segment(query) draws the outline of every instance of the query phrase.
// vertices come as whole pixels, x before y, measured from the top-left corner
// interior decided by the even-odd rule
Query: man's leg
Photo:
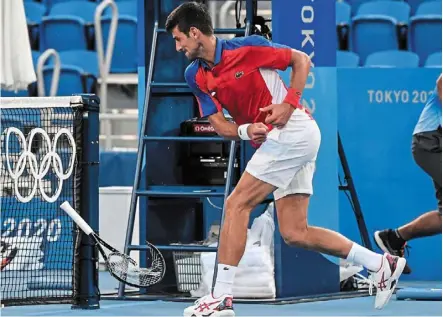
[[[410,223],[399,228],[398,231],[399,235],[406,241],[416,238],[428,236],[437,234],[441,232],[442,225],[441,221],[442,203],[442,146],[441,144],[442,140],[441,129],[430,132],[426,132],[414,137],[413,146],[413,155],[416,162],[433,180],[436,192],[436,196],[438,203],[438,211],[431,211],[421,216]]]
[[[376,244],[384,251],[397,256],[404,256],[404,249],[407,241],[412,239],[434,235],[442,233],[442,168],[441,129],[434,131],[422,133],[413,136],[412,150],[413,156],[416,162],[433,180],[436,192],[436,196],[438,203],[438,210],[429,212],[424,214],[410,222],[396,229],[388,229],[374,232],[374,237]],[[407,264],[404,271],[405,275],[411,273],[410,267]]]
[[[232,298],[233,293],[232,290],[237,267],[244,253],[246,245],[248,225],[251,211],[277,188],[267,183],[256,178],[249,173],[245,171],[234,189],[225,203],[225,218],[221,229],[218,250],[218,261],[216,281],[212,294],[203,297],[192,305],[184,310],[184,316],[198,316],[209,315],[217,317],[231,317],[235,316],[233,309]]]
[[[234,280],[236,269],[244,253],[246,244],[248,225],[251,211],[269,195],[275,190],[275,187],[254,177],[245,171],[239,182],[227,200],[225,207],[225,219],[221,229],[218,253],[218,271],[213,296],[217,298],[223,295],[232,295],[232,287]]]
[[[433,180],[436,192],[436,196],[438,203],[438,211],[431,211],[417,218],[411,222],[397,229],[397,233],[405,242],[415,238],[424,237],[441,233],[442,227],[442,220],[441,216],[442,206],[442,161],[441,130],[436,131],[422,133],[414,137],[413,144],[413,155],[416,162]]]
[[[379,270],[382,264],[382,255],[373,252],[351,241],[342,235],[338,233],[328,229],[307,225],[307,212],[310,196],[306,194],[292,194],[276,200],[276,207],[280,231],[283,238],[288,244],[342,258],[363,266],[369,270],[375,272]]]
[[[406,263],[405,259],[397,257],[393,257],[387,254],[381,255],[371,251],[357,244],[352,242],[340,234],[336,232],[323,228],[307,225],[307,210],[312,187],[310,183],[312,179],[312,174],[310,171],[309,164],[306,165],[295,176],[292,188],[285,192],[277,189],[274,194],[276,201],[277,214],[281,233],[284,239],[288,244],[339,257],[354,263],[361,265],[371,271],[371,278],[377,288],[377,292],[375,302],[375,308],[380,309],[386,305],[393,293],[396,285]]]
[[[441,234],[442,230],[442,214],[438,211],[431,211],[422,215],[411,222],[397,229],[397,231],[402,240],[407,241],[417,238],[436,235],[437,234]]]

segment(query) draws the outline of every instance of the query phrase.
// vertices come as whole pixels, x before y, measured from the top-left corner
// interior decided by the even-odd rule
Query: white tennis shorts
[[[277,200],[291,194],[299,193],[313,195],[313,189],[312,182],[315,169],[315,164],[321,140],[321,136],[319,128],[315,120],[310,119],[308,115],[302,110],[296,109],[287,124],[281,129],[274,128],[269,133],[266,140],[254,154],[248,163],[246,169],[247,172],[258,179],[277,187],[274,193],[274,199]]]

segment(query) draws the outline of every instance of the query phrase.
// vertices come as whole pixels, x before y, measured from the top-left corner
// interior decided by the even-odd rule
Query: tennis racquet
[[[151,244],[147,242],[150,249],[150,254],[151,264],[150,268],[140,268],[137,263],[130,257],[120,252],[101,239],[75,210],[71,207],[70,203],[66,201],[59,207],[67,213],[83,232],[89,236],[95,243],[103,257],[108,270],[113,277],[122,282],[128,285],[141,288],[153,285],[161,281],[165,274],[165,262],[163,257],[159,250]],[[103,248],[103,247],[107,248],[110,252],[106,253]]]
[[[7,243],[3,241],[0,242],[1,247],[0,252],[1,255],[0,260],[0,271],[3,271],[4,268],[10,264],[17,254],[18,252],[18,248],[13,245]]]

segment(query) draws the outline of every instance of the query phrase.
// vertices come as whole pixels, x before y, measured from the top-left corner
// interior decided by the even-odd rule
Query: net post
[[[98,233],[99,221],[99,164],[99,108],[100,100],[96,95],[82,94],[81,97],[83,108],[83,112],[81,120],[81,142],[82,146],[80,167],[81,169],[81,180],[79,185],[81,193],[78,197],[76,204],[77,209],[81,216],[91,227],[94,231]],[[80,234],[79,247],[76,256],[74,271],[74,300],[71,309],[100,309],[99,303],[100,299],[98,280],[98,253],[96,248],[92,241],[84,234]]]

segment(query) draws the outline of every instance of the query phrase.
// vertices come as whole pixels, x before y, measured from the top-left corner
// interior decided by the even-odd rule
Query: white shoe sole
[[[186,317],[235,317],[235,313],[234,310],[223,310],[221,311],[216,311],[205,313],[184,313],[183,316]]]
[[[406,264],[406,260],[405,259],[400,257],[401,258],[398,258],[396,269],[390,278],[390,280],[395,280],[396,282],[395,286],[389,290],[381,292],[383,295],[383,293],[387,294],[386,298],[380,303],[379,302],[378,304],[376,299],[375,308],[377,309],[381,309],[388,303],[398,284],[398,281],[401,275]]]

